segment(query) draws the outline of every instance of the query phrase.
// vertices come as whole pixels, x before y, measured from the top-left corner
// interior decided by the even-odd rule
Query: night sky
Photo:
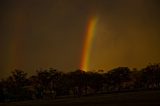
[[[90,70],[97,70],[102,69],[106,71],[119,66],[126,66],[132,68],[141,68],[151,63],[160,63],[160,0],[1,0],[0,3],[0,77],[8,76],[9,73],[15,69],[21,69],[30,74],[34,73],[36,69],[45,68],[54,68],[66,72],[72,71],[79,69],[83,45],[88,17],[93,16],[97,17],[98,21],[95,30],[95,35],[90,56]]]

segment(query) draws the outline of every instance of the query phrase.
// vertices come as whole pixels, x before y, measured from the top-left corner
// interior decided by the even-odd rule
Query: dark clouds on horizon
[[[41,68],[49,68],[51,67],[65,71],[71,71],[79,68],[83,38],[85,33],[86,28],[86,24],[89,16],[94,15],[98,16],[98,22],[96,28],[96,33],[91,56],[91,61],[90,68],[94,70],[101,69],[107,70],[118,66],[141,67],[146,65],[150,62],[152,63],[160,61],[160,45],[159,41],[160,37],[160,20],[159,7],[160,3],[159,0],[22,0],[2,0],[0,6],[1,19],[0,22],[2,23],[0,26],[1,30],[0,35],[0,70],[1,76],[5,76],[11,71],[15,68],[22,69],[29,73],[33,73],[36,69]]]

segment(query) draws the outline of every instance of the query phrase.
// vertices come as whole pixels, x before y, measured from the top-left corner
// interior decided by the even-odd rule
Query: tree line
[[[142,90],[155,89],[159,90],[160,88],[160,64],[151,64],[147,66],[146,67],[139,70],[135,69],[132,69],[132,70],[127,67],[118,67],[106,72],[104,71],[92,72],[94,71],[88,71],[86,72],[82,70],[76,70],[72,72],[65,73],[51,68],[42,70],[37,70],[35,75],[29,76],[24,71],[15,69],[8,78],[0,80],[0,102],[9,101],[31,100],[34,99],[48,99],[57,98],[61,96],[70,95],[77,97],[80,97],[86,95],[91,95],[101,93],[105,93],[122,92],[127,91]]]

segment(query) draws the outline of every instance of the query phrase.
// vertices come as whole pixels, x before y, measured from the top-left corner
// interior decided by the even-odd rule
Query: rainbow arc
[[[92,43],[93,43],[96,30],[97,18],[98,17],[93,16],[91,17],[90,17],[88,21],[86,30],[84,40],[82,51],[81,63],[80,64],[80,69],[84,71],[88,71],[89,70],[90,56],[92,48]]]

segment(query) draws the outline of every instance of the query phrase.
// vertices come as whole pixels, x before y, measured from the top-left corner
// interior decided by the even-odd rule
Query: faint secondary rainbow
[[[97,21],[97,17],[95,16],[91,16],[93,17],[90,17],[87,23],[86,31],[85,34],[83,46],[82,50],[82,54],[80,66],[80,69],[84,71],[88,71],[90,61],[90,57],[92,46],[93,41],[95,34]]]
[[[20,12],[16,12],[18,13],[12,15],[10,23],[14,25],[15,26],[11,29],[8,30],[12,30],[12,29],[15,31],[9,31],[8,39],[8,43],[6,49],[7,47],[6,56],[6,63],[4,67],[4,70],[14,70],[16,68],[20,68],[24,62],[23,60],[24,54],[23,50],[25,50],[24,48],[24,44],[26,44],[22,41],[24,41],[24,38],[23,38],[26,31],[26,28],[27,24],[25,19],[26,19],[24,14]]]

